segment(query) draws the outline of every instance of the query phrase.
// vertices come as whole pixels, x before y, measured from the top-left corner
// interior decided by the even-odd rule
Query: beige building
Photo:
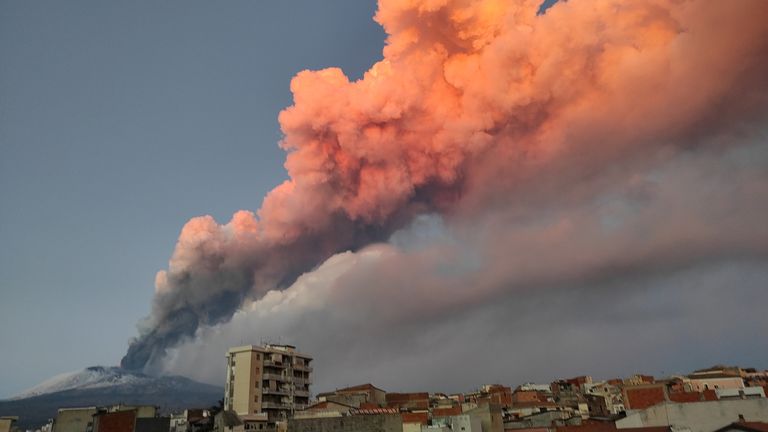
[[[11,432],[16,430],[14,423],[19,420],[17,416],[0,416],[0,432]]]
[[[92,429],[93,415],[98,412],[98,407],[64,408],[59,409],[52,428],[53,432],[85,432]]]
[[[642,410],[630,411],[626,417],[616,421],[615,425],[619,432],[623,429],[628,428],[671,426],[681,430],[687,429],[691,432],[711,432],[735,422],[743,421],[758,422],[768,422],[768,398],[755,399],[706,401],[686,403],[663,402]]]
[[[310,365],[312,358],[295,350],[295,346],[268,344],[263,346],[255,346],[251,345],[232,348],[227,352],[227,373],[225,386],[224,409],[233,411],[242,418],[266,416],[271,423],[291,417],[294,412],[306,408],[309,403],[311,376],[312,369]]]

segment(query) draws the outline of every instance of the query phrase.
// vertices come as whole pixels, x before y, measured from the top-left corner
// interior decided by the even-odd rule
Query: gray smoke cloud
[[[195,338],[171,350],[156,372],[182,374],[216,384],[224,380],[221,359],[229,346],[280,338],[315,356],[316,389],[320,391],[370,381],[390,390],[461,391],[490,381],[510,384],[587,373],[607,378],[632,373],[680,373],[722,361],[764,367],[768,350],[753,337],[768,326],[764,307],[768,286],[768,194],[768,145],[765,134],[757,134],[728,149],[683,154],[644,170],[626,172],[601,194],[530,208],[522,218],[516,206],[499,207],[479,219],[446,219],[436,215],[419,217],[410,226],[394,234],[388,243],[374,245],[361,251],[338,254],[282,292],[275,291],[243,307],[229,323],[198,330]]]
[[[507,292],[524,292],[546,286],[580,286],[679,270],[684,267],[729,258],[763,258],[766,249],[764,128],[768,103],[768,2],[744,0],[740,7],[704,0],[677,2],[604,2],[595,7],[584,2],[560,2],[538,16],[538,2],[450,1],[425,9],[420,2],[380,1],[376,18],[389,34],[383,58],[358,81],[351,82],[337,69],[300,73],[291,83],[295,104],[279,114],[290,179],[270,192],[256,214],[242,210],[223,226],[206,216],[193,219],[184,226],[167,271],[158,272],[153,307],[120,364],[131,369],[164,369],[169,348],[200,335],[200,330],[227,322],[241,308],[289,292],[316,267],[336,254],[399,238],[418,215],[437,214],[447,229],[447,240],[413,253],[396,248],[364,276],[344,283],[362,292],[401,299],[400,309],[420,315],[425,323],[441,314],[459,313]],[[362,320],[385,320],[393,312],[375,309],[356,316]],[[333,299],[353,309],[348,297]]]

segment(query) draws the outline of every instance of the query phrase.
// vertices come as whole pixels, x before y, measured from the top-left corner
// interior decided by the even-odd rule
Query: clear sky
[[[1,0],[0,6],[0,321],[0,398],[9,396],[55,374],[94,364],[117,365],[130,337],[136,335],[136,322],[149,312],[155,273],[166,266],[182,225],[192,216],[208,214],[225,221],[240,208],[258,208],[265,193],[285,178],[277,114],[291,103],[289,80],[300,70],[338,66],[355,79],[382,55],[384,32],[372,19],[376,2],[356,0],[292,1],[134,1],[126,2]]]

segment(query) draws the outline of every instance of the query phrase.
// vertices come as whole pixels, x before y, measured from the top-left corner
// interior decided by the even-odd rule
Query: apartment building
[[[231,348],[227,354],[227,373],[225,387],[224,408],[235,412],[242,417],[264,417],[271,422],[290,418],[295,411],[306,408],[309,403],[312,368],[310,364],[313,359],[309,356],[298,352],[294,346],[286,345],[267,344],[263,346],[250,345]]]

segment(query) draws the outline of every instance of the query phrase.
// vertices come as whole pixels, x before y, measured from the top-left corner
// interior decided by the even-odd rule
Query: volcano
[[[158,406],[163,413],[191,408],[205,408],[217,404],[224,394],[223,388],[198,382],[179,376],[152,376],[139,372],[116,367],[93,366],[77,371],[61,374],[45,381],[9,399],[0,400],[0,415],[15,415],[20,417],[18,424],[20,429],[36,429],[55,416],[59,408],[84,406],[106,406],[120,403],[127,404],[141,404]]]

